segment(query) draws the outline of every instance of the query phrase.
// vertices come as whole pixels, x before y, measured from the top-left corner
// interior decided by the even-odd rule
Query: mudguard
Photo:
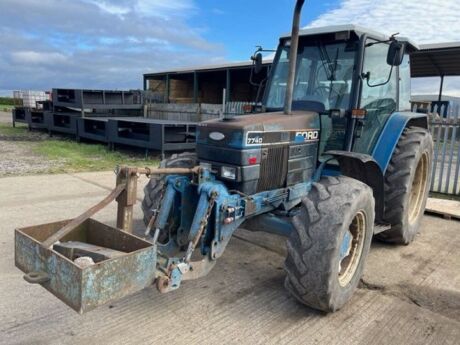
[[[412,125],[424,128],[428,128],[428,120],[426,114],[409,112],[395,112],[388,119],[373,149],[372,156],[379,166],[383,174],[384,175],[390,161],[395,148],[404,129],[408,126]]]
[[[359,180],[372,188],[375,201],[375,217],[376,221],[381,221],[384,213],[384,185],[383,174],[378,164],[371,155],[346,151],[332,150],[325,152],[326,155],[330,155],[337,159],[339,163],[341,173],[346,176]]]

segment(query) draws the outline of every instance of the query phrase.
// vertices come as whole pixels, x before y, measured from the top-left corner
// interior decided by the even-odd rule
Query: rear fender
[[[384,175],[400,137],[406,127],[411,126],[415,126],[424,128],[428,128],[428,120],[426,114],[409,112],[395,112],[390,117],[386,123],[380,135],[372,153],[372,156],[379,166]]]
[[[345,151],[329,151],[325,153],[333,156],[338,160],[342,174],[356,179],[370,186],[373,190],[375,201],[376,221],[382,221],[384,212],[384,175],[400,137],[407,126],[415,126],[423,128],[428,128],[428,120],[426,114],[407,112],[395,112],[390,117],[386,123],[380,135],[371,155]]]

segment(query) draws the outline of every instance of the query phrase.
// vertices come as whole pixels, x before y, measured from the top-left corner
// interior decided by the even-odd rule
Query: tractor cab
[[[362,153],[371,154],[378,138],[389,116],[396,111],[410,111],[410,77],[409,54],[417,49],[416,45],[403,38],[390,37],[374,31],[353,25],[342,25],[301,30],[299,36],[292,102],[292,110],[314,111],[320,114],[321,130],[320,154],[329,150],[347,150]],[[290,56],[291,36],[281,37],[275,57],[270,77],[263,100],[265,110],[269,112],[281,110],[284,105]]]

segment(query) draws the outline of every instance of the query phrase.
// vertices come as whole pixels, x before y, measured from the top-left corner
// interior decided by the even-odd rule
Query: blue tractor
[[[348,25],[299,30],[299,19],[303,1],[296,2],[292,35],[281,37],[264,94],[262,112],[203,122],[198,126],[196,154],[184,153],[162,161],[161,168],[186,168],[199,167],[193,175],[155,175],[145,188],[145,197],[142,204],[148,233],[158,247],[160,274],[157,280],[157,287],[164,292],[178,288],[182,280],[196,278],[206,275],[221,255],[235,230],[240,227],[282,235],[287,238],[286,278],[285,285],[288,291],[303,304],[324,311],[336,311],[348,301],[360,280],[373,235],[386,242],[409,244],[417,233],[426,202],[431,175],[432,143],[426,115],[410,112],[410,55],[418,46],[406,39],[387,36],[358,26]],[[261,56],[257,56],[255,69],[261,62]]]
[[[410,54],[418,48],[407,39],[386,36],[357,26],[336,26],[298,31],[303,0],[297,0],[292,34],[281,38],[266,86],[262,112],[203,122],[198,126],[196,154],[184,153],[164,160],[158,169],[121,167],[117,173],[117,187],[102,201],[75,219],[18,229],[15,234],[15,261],[29,283],[39,283],[77,311],[84,312],[155,283],[162,293],[178,289],[182,281],[206,276],[223,253],[233,234],[239,227],[281,235],[287,238],[286,278],[285,285],[288,291],[303,304],[327,312],[338,310],[350,299],[361,278],[373,235],[386,242],[409,244],[416,236],[425,206],[431,177],[432,144],[426,114],[410,113]],[[142,205],[146,224],[146,241],[130,234],[139,173],[150,175]],[[89,218],[115,198],[118,202],[117,228],[102,224]],[[255,59],[255,72],[262,60],[259,54]]]

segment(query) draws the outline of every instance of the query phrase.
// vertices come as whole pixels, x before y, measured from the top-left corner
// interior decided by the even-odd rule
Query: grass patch
[[[0,111],[6,111],[4,112],[11,111],[14,107],[14,105],[6,104],[1,104],[0,102]]]
[[[47,140],[38,142],[34,150],[37,154],[41,155],[50,160],[55,160],[60,161],[64,164],[51,169],[51,173],[62,172],[95,171],[108,170],[113,169],[116,165],[151,166],[157,165],[159,161],[156,159],[144,159],[137,155],[122,153],[108,150],[105,145],[97,144],[92,144],[78,143],[68,140]]]
[[[0,97],[0,105],[4,105],[2,104],[14,106],[17,101],[19,101],[13,98],[15,97]]]
[[[21,126],[20,124],[16,124],[16,127],[12,127],[12,125],[7,123],[0,123],[0,135],[9,137],[18,136],[26,136],[28,135],[28,131],[26,126]]]
[[[113,170],[117,165],[144,166],[158,166],[159,160],[157,157],[145,159],[144,154],[137,151],[111,151],[103,144],[98,144],[78,143],[73,140],[58,136],[50,138],[46,133],[38,131],[29,132],[26,126],[21,126],[13,128],[11,124],[0,123],[0,140],[12,141],[22,145],[27,141],[27,150],[30,151],[30,155],[38,157],[44,161],[54,162],[45,173],[62,173],[92,171]]]

